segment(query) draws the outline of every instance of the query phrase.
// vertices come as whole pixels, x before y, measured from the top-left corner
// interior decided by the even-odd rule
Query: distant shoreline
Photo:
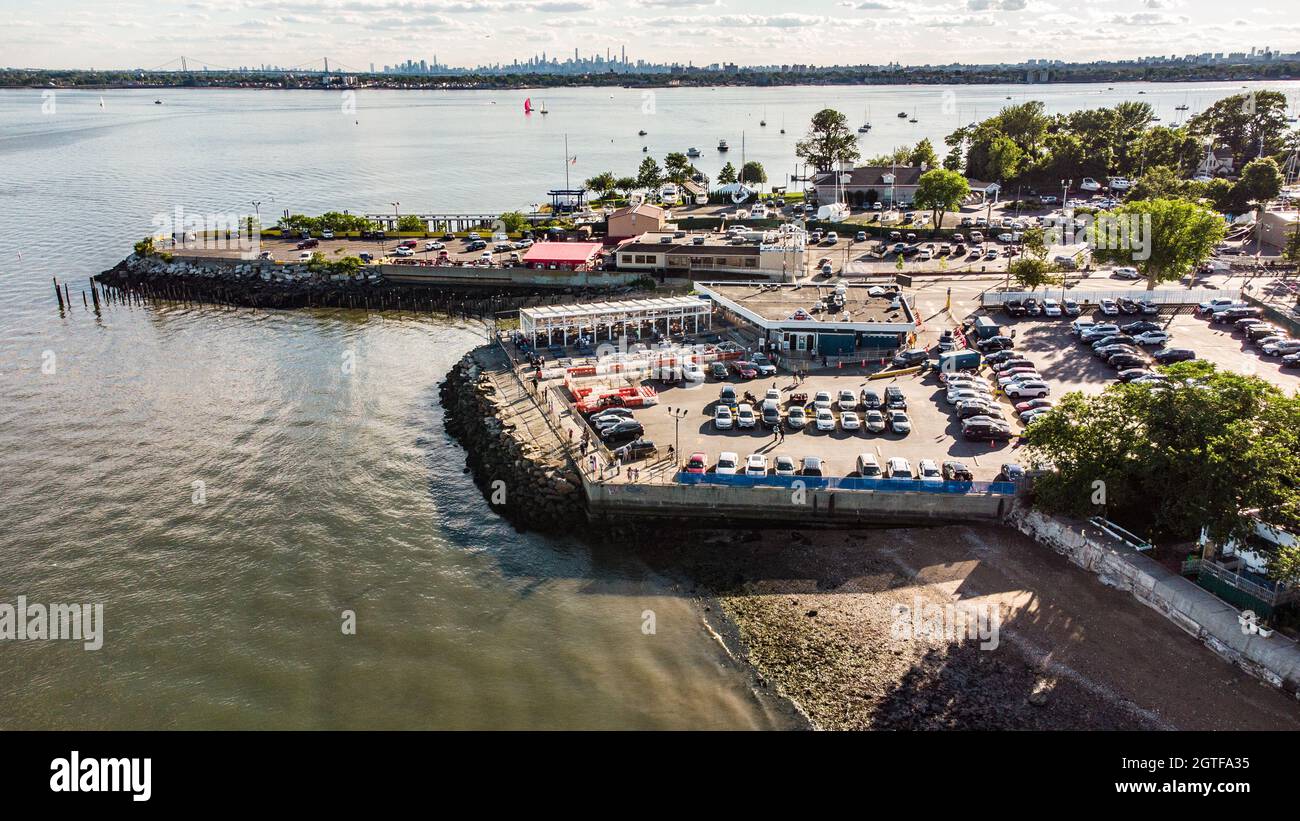
[[[1281,61],[1276,63],[1190,66],[1121,64],[1112,66],[1070,65],[1047,67],[1016,67],[906,68],[882,71],[861,67],[827,68],[796,71],[720,71],[692,70],[660,73],[514,74],[505,75],[457,74],[429,75],[211,71],[167,72],[0,69],[0,88],[78,90],[207,88],[283,90],[534,90],[564,88],[666,88],[878,86],[932,85],[1004,85],[1043,86],[1130,83],[1280,82],[1300,80],[1300,61]]]

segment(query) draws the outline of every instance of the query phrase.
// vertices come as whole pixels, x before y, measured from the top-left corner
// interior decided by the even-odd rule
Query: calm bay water
[[[501,210],[526,206],[564,182],[566,131],[574,183],[603,169],[630,175],[644,156],[697,146],[706,172],[738,159],[743,130],[747,158],[763,161],[775,183],[793,169],[793,145],[813,111],[830,104],[875,123],[865,154],[944,133],[1026,96],[1024,87],[957,88],[803,89],[562,90],[529,92],[552,113],[522,116],[523,92],[358,92],[355,103],[337,93],[204,90],[81,92],[0,91],[0,602],[103,602],[107,627],[104,649],[89,653],[74,643],[0,642],[0,728],[401,727],[765,727],[781,725],[703,627],[696,606],[622,550],[516,533],[493,515],[461,469],[464,455],[444,433],[435,385],[458,358],[482,339],[481,329],[440,320],[358,314],[114,307],[99,320],[79,305],[86,278],[122,258],[159,213],[249,212],[256,199],[263,215],[330,210]],[[1185,98],[1195,110],[1240,88],[1233,83],[1183,86],[1037,87],[1028,90],[1055,111],[1145,98],[1169,121]],[[51,275],[71,283],[75,308],[60,318],[51,291]],[[343,610],[357,612],[358,635],[341,635]],[[657,614],[657,635],[641,633],[644,610]],[[734,145],[725,159],[712,149],[720,137]],[[194,482],[202,482],[207,502],[193,505]],[[894,115],[915,111],[916,126]]]

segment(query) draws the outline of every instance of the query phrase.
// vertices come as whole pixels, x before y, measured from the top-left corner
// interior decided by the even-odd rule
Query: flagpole
[[[567,190],[570,188],[569,167],[569,161],[567,137],[567,132],[564,136],[565,151],[564,158],[564,164],[566,175],[565,189]]]

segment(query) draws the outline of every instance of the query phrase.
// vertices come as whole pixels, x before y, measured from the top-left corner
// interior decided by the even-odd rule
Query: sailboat
[[[764,113],[762,118],[760,121],[760,127],[765,127],[767,123],[766,122],[766,112],[764,108]]]
[[[102,96],[100,96],[99,99],[99,108],[104,110],[105,106],[104,100]]]
[[[525,100],[523,109],[525,114],[531,114],[533,109],[530,97]]]
[[[1175,107],[1175,111],[1186,111],[1190,109],[1187,103],[1187,99],[1185,94],[1185,100],[1183,104]]]
[[[917,123],[918,119],[914,111],[913,115],[912,116],[909,120],[910,123]]]
[[[863,124],[857,129],[858,133],[868,133],[872,127],[870,120],[870,109],[868,106],[866,113],[866,117]]]
[[[544,115],[548,114],[548,110],[544,101],[542,101],[540,110],[540,114]]]
[[[780,130],[780,134],[785,134],[786,130],[784,126],[784,117],[783,115],[782,122],[782,126]]]

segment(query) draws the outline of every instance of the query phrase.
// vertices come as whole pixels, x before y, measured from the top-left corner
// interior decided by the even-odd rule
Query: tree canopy
[[[920,176],[913,202],[916,208],[931,210],[932,222],[936,229],[942,225],[942,219],[945,213],[957,210],[970,191],[966,178],[958,173],[940,168],[932,168]]]
[[[1022,439],[1033,459],[1051,464],[1055,469],[1034,482],[1035,504],[1054,512],[1080,516],[1099,512],[1146,537],[1179,540],[1196,538],[1203,526],[1218,540],[1243,534],[1251,525],[1241,512],[1256,509],[1267,524],[1300,534],[1300,398],[1287,395],[1258,377],[1216,370],[1210,362],[1193,361],[1162,368],[1171,379],[1163,385],[1117,384],[1096,395],[1068,394],[1054,408],[1027,429]],[[1276,552],[1269,570],[1279,578],[1300,579],[1300,546]]]
[[[1096,232],[1090,242],[1093,261],[1136,267],[1147,280],[1147,289],[1154,289],[1158,283],[1177,280],[1193,271],[1195,267],[1207,259],[1226,233],[1226,225],[1221,216],[1199,204],[1179,199],[1153,199],[1127,202],[1107,214],[1105,220],[1093,224],[1089,230]],[[1127,242],[1109,242],[1103,231],[1108,224],[1124,227],[1128,235]]]
[[[820,171],[831,170],[837,162],[856,162],[860,157],[855,134],[849,129],[845,115],[837,110],[827,108],[815,113],[806,136],[796,143],[795,155]]]

